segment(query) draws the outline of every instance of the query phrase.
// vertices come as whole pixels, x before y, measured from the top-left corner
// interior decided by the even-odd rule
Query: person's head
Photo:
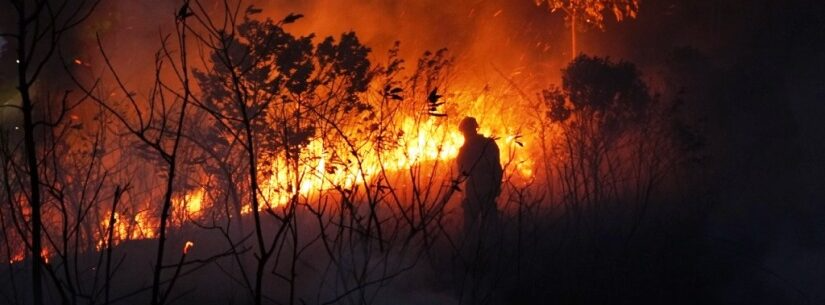
[[[459,129],[465,137],[476,135],[478,131],[479,126],[478,123],[474,117],[464,117],[459,124]]]

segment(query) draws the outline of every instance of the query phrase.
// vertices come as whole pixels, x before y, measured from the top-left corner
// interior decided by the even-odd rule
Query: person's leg
[[[482,231],[484,231],[485,235],[491,234],[497,232],[500,228],[499,217],[496,203],[495,198],[487,197],[483,202],[480,209],[480,214]]]
[[[462,202],[463,212],[464,215],[463,220],[463,232],[465,240],[474,235],[473,233],[478,226],[479,219],[479,215],[478,204],[472,200],[465,197]]]

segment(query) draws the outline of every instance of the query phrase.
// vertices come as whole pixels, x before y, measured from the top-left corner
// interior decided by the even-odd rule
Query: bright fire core
[[[272,172],[270,176],[260,178],[263,203],[259,209],[275,208],[287,204],[296,194],[306,198],[320,195],[337,187],[350,188],[358,184],[368,183],[383,172],[402,173],[415,166],[425,166],[439,163],[446,168],[452,169],[454,160],[464,140],[455,123],[465,115],[477,117],[481,125],[479,132],[495,139],[501,150],[501,161],[505,171],[505,176],[512,181],[531,181],[534,177],[534,161],[532,157],[536,155],[536,148],[531,145],[537,139],[529,135],[531,119],[515,110],[485,104],[484,96],[474,99],[475,103],[460,103],[472,106],[458,111],[462,114],[448,118],[429,116],[402,118],[399,125],[403,135],[395,147],[380,152],[368,144],[357,152],[357,160],[350,152],[349,163],[361,165],[354,166],[330,168],[330,158],[333,154],[321,139],[313,139],[302,150],[300,160],[310,160],[301,164],[298,175],[300,183],[298,188],[293,187],[294,176],[286,169],[286,160],[276,160],[269,171],[261,167],[260,172]],[[205,212],[216,204],[205,187],[201,186],[189,192],[175,196],[173,211],[178,214],[172,219],[180,219],[179,225],[188,220],[197,220],[204,216]],[[116,236],[122,239],[138,239],[151,238],[156,235],[157,217],[145,217],[142,213],[136,215],[129,224],[115,224]],[[250,214],[251,206],[247,203],[242,206],[241,214]],[[448,176],[456,174],[451,170]],[[444,179],[456,178],[451,176]]]

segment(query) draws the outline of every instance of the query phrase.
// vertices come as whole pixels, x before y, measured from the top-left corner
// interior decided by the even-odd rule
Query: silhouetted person
[[[459,129],[463,134],[465,141],[457,156],[457,163],[460,179],[465,181],[463,191],[464,196],[462,202],[464,213],[464,236],[471,234],[475,231],[484,231],[489,234],[490,227],[498,226],[498,214],[496,200],[501,191],[502,171],[499,148],[493,139],[484,136],[478,133],[479,125],[474,117],[466,117],[459,123]]]

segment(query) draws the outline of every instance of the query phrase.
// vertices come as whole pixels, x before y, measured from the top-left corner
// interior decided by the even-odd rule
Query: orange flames
[[[296,193],[305,196],[339,187],[349,188],[356,184],[362,184],[379,175],[381,171],[396,172],[405,170],[418,164],[439,161],[451,165],[464,141],[462,134],[458,130],[455,122],[438,117],[428,117],[418,120],[411,117],[401,119],[400,127],[402,134],[397,147],[378,152],[373,146],[357,151],[357,157],[350,152],[337,153],[336,156],[348,155],[347,163],[361,165],[332,169],[328,168],[329,157],[334,154],[321,139],[313,139],[302,151],[301,160],[315,160],[303,163],[298,171],[301,175],[299,188],[290,187],[291,180],[284,159],[273,162],[272,175],[262,183],[262,193],[270,208],[285,205]],[[459,114],[478,117],[481,121],[480,133],[496,138],[501,150],[501,160],[509,174],[528,180],[533,178],[533,162],[528,151],[524,149],[533,138],[526,138],[520,134],[526,119],[516,111],[502,111],[494,115],[489,115],[488,110],[495,108],[486,104],[486,96],[481,96],[470,102],[459,103],[463,105],[472,105],[469,109],[459,110]],[[243,209],[243,214],[249,213],[251,209],[247,204]],[[455,115],[457,120],[464,116]]]
[[[120,213],[114,212],[114,222],[110,225],[109,220],[111,213],[101,221],[101,226],[105,233],[98,236],[98,241],[96,245],[97,250],[101,250],[107,247],[108,234],[108,230],[112,229],[112,238],[113,246],[118,244],[122,241],[127,240],[137,240],[150,238],[154,238],[156,235],[157,222],[152,220],[151,216],[148,215],[148,211],[144,211],[136,214],[130,219],[125,219]]]
[[[23,261],[25,259],[25,255],[24,252],[20,251],[20,252],[13,254],[9,261],[11,264]]]
[[[172,204],[175,213],[177,213],[179,218],[183,221],[187,219],[196,219],[200,217],[204,208],[204,199],[206,192],[206,188],[200,187],[183,195],[173,199]]]
[[[486,82],[470,84],[474,79],[464,80],[468,83],[458,84],[465,92],[446,90],[447,104],[454,108],[446,110],[448,117],[420,116],[411,114],[394,119],[395,128],[400,129],[398,145],[378,151],[370,144],[360,143],[358,151],[335,151],[335,143],[327,143],[321,138],[312,139],[301,151],[302,164],[296,169],[287,169],[287,160],[273,160],[271,168],[260,168],[260,172],[272,172],[269,176],[259,178],[261,183],[260,194],[266,203],[260,209],[272,208],[285,205],[296,195],[308,197],[337,187],[350,188],[356,185],[368,183],[386,171],[391,172],[401,172],[417,165],[438,162],[450,167],[464,140],[457,128],[457,121],[466,116],[475,116],[481,125],[480,133],[496,138],[501,151],[501,159],[506,171],[506,176],[528,181],[534,179],[537,148],[534,144],[540,140],[534,126],[536,110],[523,105],[525,101],[511,92],[481,94],[469,97],[466,93],[487,86]],[[158,235],[159,220],[155,198],[148,198],[132,204],[142,208],[120,209],[113,214],[115,221],[110,224],[111,213],[102,213],[98,225],[98,233],[94,234],[96,248],[100,250],[127,240],[151,239]],[[199,186],[184,192],[178,191],[172,199],[172,228],[182,226],[185,221],[204,219],[213,206],[219,206],[206,186],[207,177],[200,177]],[[516,53],[498,57],[505,68],[521,60],[525,56]],[[503,37],[505,33],[492,26],[478,28],[488,37]],[[492,9],[486,15],[501,19],[507,15],[502,9]],[[80,66],[90,66],[88,61],[76,58],[71,61]],[[25,255],[21,253],[9,258],[11,262],[23,261]],[[359,33],[375,36],[376,29],[359,29]],[[185,255],[195,244],[188,240],[182,249]],[[241,207],[242,215],[251,212],[251,207],[247,204]],[[361,166],[336,166],[333,162],[357,164]],[[108,229],[112,231],[112,245],[107,245]],[[486,52],[488,48],[479,47],[470,53]],[[540,41],[537,47],[549,48],[547,41]],[[500,99],[509,94],[506,101]],[[345,160],[333,161],[334,157]],[[467,8],[471,12],[478,8]]]
[[[448,103],[455,107],[447,110],[448,117],[420,115],[402,116],[394,120],[395,127],[401,131],[395,145],[379,151],[370,144],[359,143],[357,151],[334,151],[335,143],[326,143],[320,138],[313,139],[302,149],[298,171],[299,183],[295,185],[294,170],[287,170],[286,160],[271,161],[273,168],[263,172],[272,172],[270,176],[262,177],[260,193],[266,203],[260,209],[274,208],[285,205],[297,194],[307,198],[338,187],[347,188],[370,182],[384,171],[399,173],[418,165],[439,162],[446,168],[450,168],[464,140],[457,127],[457,121],[466,116],[475,116],[481,124],[479,132],[487,136],[494,137],[501,150],[501,161],[504,166],[506,177],[513,178],[517,181],[531,181],[534,177],[535,157],[538,151],[535,145],[539,140],[530,112],[536,112],[518,104],[522,99],[512,103],[502,102],[499,97],[484,94],[474,97],[466,97],[456,93],[447,97]],[[152,208],[151,196],[135,206],[114,213],[114,222],[110,223],[111,213],[101,214],[95,247],[99,251],[127,240],[151,239],[158,235],[159,219],[157,210]],[[216,202],[210,202],[210,192],[207,186],[208,177],[201,177],[197,187],[173,197],[171,228],[178,228],[188,221],[204,219]],[[332,162],[333,156],[344,159],[336,162],[357,164],[361,166],[335,166]],[[9,261],[13,263],[24,260],[25,252],[13,254]],[[182,250],[185,255],[195,244],[187,240]],[[242,214],[251,213],[249,204],[242,206]],[[112,233],[112,245],[107,244],[109,229]],[[23,204],[22,214],[27,217],[28,213]],[[43,252],[44,260],[48,261],[48,252]]]
[[[9,259],[9,264],[13,264],[24,261],[26,257],[26,251],[22,249],[17,249],[19,250],[14,252]],[[48,264],[50,261],[49,257],[51,256],[50,251],[47,247],[41,249],[40,257],[44,263]]]

